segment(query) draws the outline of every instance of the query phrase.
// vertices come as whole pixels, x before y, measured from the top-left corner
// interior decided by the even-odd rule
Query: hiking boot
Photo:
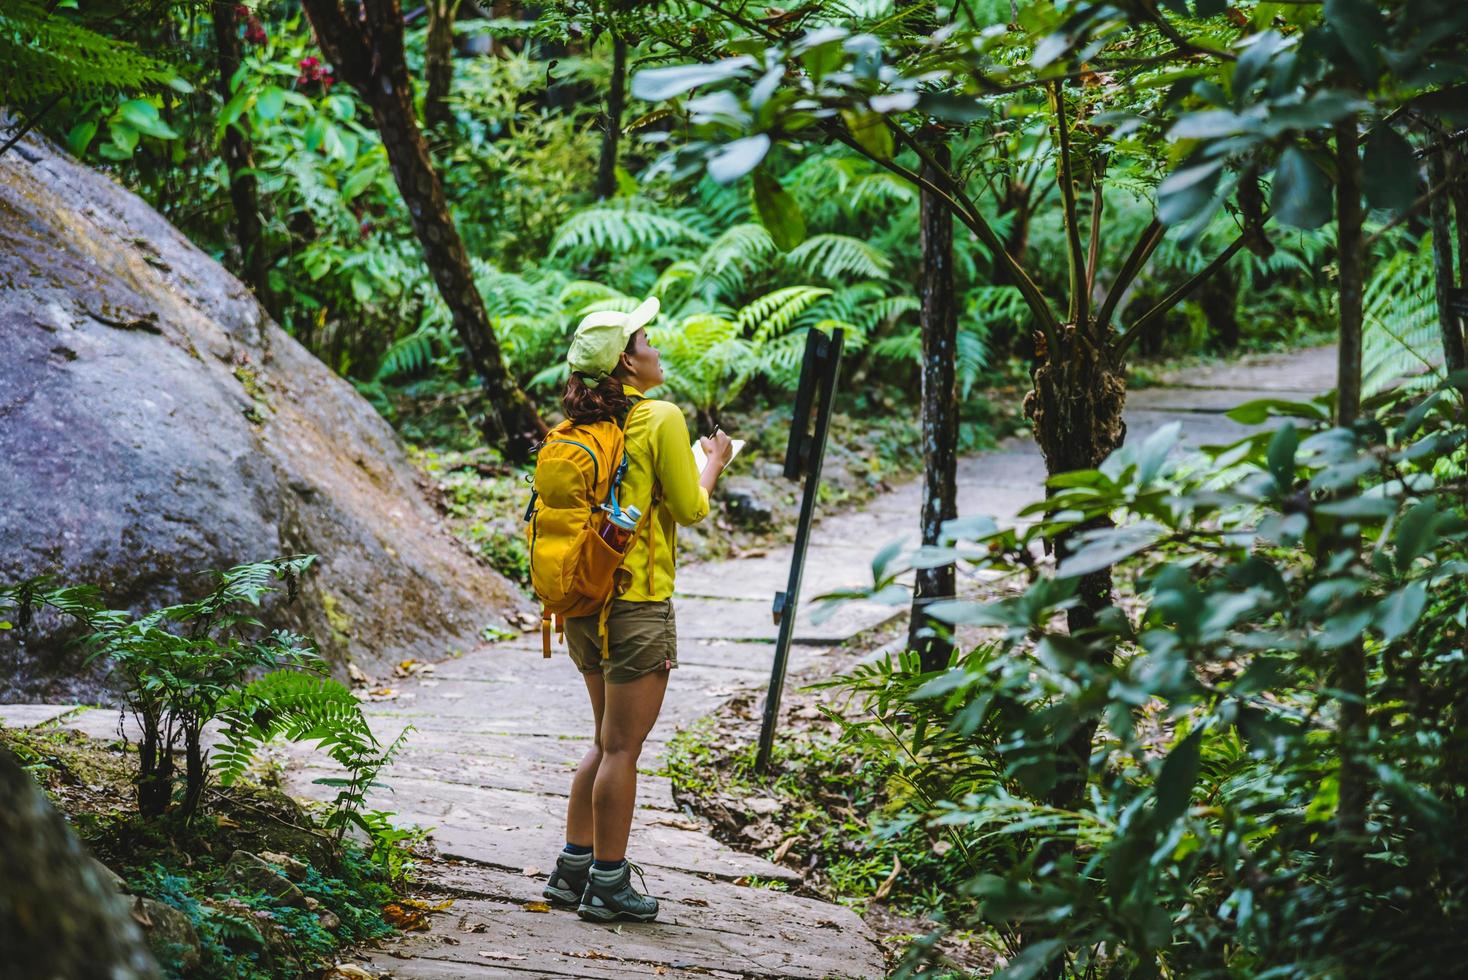
[[[577,910],[579,917],[589,921],[606,922],[624,920],[628,921],[651,922],[656,918],[659,906],[655,898],[637,891],[630,883],[631,872],[635,870],[642,879],[642,870],[629,862],[616,871],[603,871],[593,868],[588,876],[586,888]]]
[[[552,904],[569,907],[576,907],[580,902],[587,885],[592,859],[591,854],[579,855],[572,855],[562,852],[557,858],[555,870],[551,873],[542,894]]]

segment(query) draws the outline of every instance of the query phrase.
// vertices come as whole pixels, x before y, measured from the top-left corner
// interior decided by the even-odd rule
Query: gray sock
[[[562,851],[559,856],[559,862],[564,866],[573,870],[581,871],[589,868],[593,858],[591,853],[577,855]]]
[[[592,867],[590,871],[591,878],[599,884],[606,885],[614,883],[620,880],[626,869],[626,865],[624,864],[616,868],[608,870]]]

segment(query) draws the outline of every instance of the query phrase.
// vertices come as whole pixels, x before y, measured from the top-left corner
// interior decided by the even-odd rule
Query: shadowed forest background
[[[1468,274],[1468,10],[1448,0],[1193,0],[737,3],[65,0],[8,0],[0,13],[6,268],[15,406],[88,349],[57,332],[57,297],[85,297],[85,277],[33,287],[54,263],[35,242],[88,239],[80,219],[36,220],[80,199],[136,270],[76,309],[137,372],[74,401],[102,418],[154,369],[166,390],[194,359],[231,393],[190,427],[218,455],[178,449],[217,476],[174,521],[207,529],[192,538],[95,517],[47,480],[51,437],[0,431],[11,508],[0,566],[0,641],[7,701],[118,700],[140,726],[136,754],[71,758],[33,731],[5,730],[3,742],[139,898],[181,912],[197,935],[182,958],[143,921],[166,973],[189,976],[321,975],[338,949],[412,926],[412,850],[424,837],[365,801],[402,741],[379,744],[357,706],[387,677],[519,632],[531,605],[523,512],[535,445],[559,415],[569,334],[585,314],[662,300],[650,336],[691,427],[749,439],[706,524],[680,537],[683,561],[763,555],[792,536],[797,493],[778,476],[808,332],[843,330],[845,349],[820,508],[838,512],[920,475],[922,547],[889,550],[875,528],[870,583],[826,599],[889,602],[911,613],[880,653],[826,678],[762,777],[747,739],[709,724],[679,736],[667,768],[682,803],[711,821],[731,785],[779,797],[788,824],[772,837],[744,834],[747,812],[724,835],[780,864],[798,839],[809,894],[902,917],[886,934],[892,976],[1444,976],[1462,960],[1468,808],[1464,287]],[[289,853],[290,842],[241,840],[189,870],[179,854],[246,817],[255,756],[275,737],[322,744],[348,774],[331,809],[308,816],[281,794],[257,804],[320,831],[279,942],[249,916],[283,901],[243,887],[244,847]],[[1327,344],[1338,353],[1331,394],[1215,407],[1255,430],[1228,445],[1194,447],[1175,427],[1127,440],[1126,394],[1205,363]],[[1018,523],[955,510],[955,460],[1032,433],[1049,478]],[[77,767],[102,766],[131,811],[98,817],[96,798],[62,789]],[[134,193],[187,241],[136,235],[148,220],[98,190],[95,173]],[[223,323],[213,347],[173,325],[165,291]],[[87,550],[53,543],[73,520],[106,544]],[[203,266],[190,246],[219,262],[249,293]]]

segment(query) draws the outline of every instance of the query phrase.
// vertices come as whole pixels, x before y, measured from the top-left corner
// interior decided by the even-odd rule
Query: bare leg
[[[605,685],[605,712],[601,726],[601,762],[595,773],[592,798],[595,817],[594,852],[598,861],[618,861],[625,857],[636,796],[636,767],[643,743],[659,714],[668,680],[669,670],[655,670],[628,683]]]
[[[594,714],[594,742],[583,757],[573,778],[567,810],[566,843],[588,847],[593,846],[593,821],[592,790],[602,758],[601,737],[605,700],[605,683],[601,672],[582,672]]]

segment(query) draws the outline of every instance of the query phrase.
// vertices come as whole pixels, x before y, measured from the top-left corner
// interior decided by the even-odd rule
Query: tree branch
[[[47,113],[61,100],[63,93],[57,92],[19,126],[17,130],[0,148],[0,156],[8,151],[22,139],[40,120]]]
[[[1056,163],[1057,179],[1062,194],[1063,214],[1068,248],[1067,253],[1069,296],[1067,320],[1079,326],[1089,321],[1089,298],[1083,286],[1085,262],[1078,224],[1070,141],[1063,92],[1063,82],[1057,80],[1050,85],[1051,104],[1055,114],[1059,150]]]
[[[942,196],[951,203],[956,201],[963,206],[954,212],[974,233],[991,253],[995,260],[1010,276],[1037,320],[1041,329],[1053,344],[1058,341],[1058,319],[1036,283],[1005,248],[1001,240],[947,169],[938,165],[929,152],[900,126],[887,119],[887,125],[902,143],[914,151],[922,161],[940,175],[949,192]],[[864,155],[876,159],[863,150]]]
[[[1097,317],[1096,331],[1098,336],[1104,336],[1121,297],[1134,280],[1160,242],[1166,230],[1155,216],[1141,234],[1128,255],[1106,295]]]
[[[1114,350],[1118,359],[1122,357],[1139,336],[1156,320],[1183,300],[1195,289],[1225,265],[1245,244],[1246,236],[1241,233],[1231,244],[1202,270],[1190,278],[1164,297],[1136,321],[1115,341]]]

